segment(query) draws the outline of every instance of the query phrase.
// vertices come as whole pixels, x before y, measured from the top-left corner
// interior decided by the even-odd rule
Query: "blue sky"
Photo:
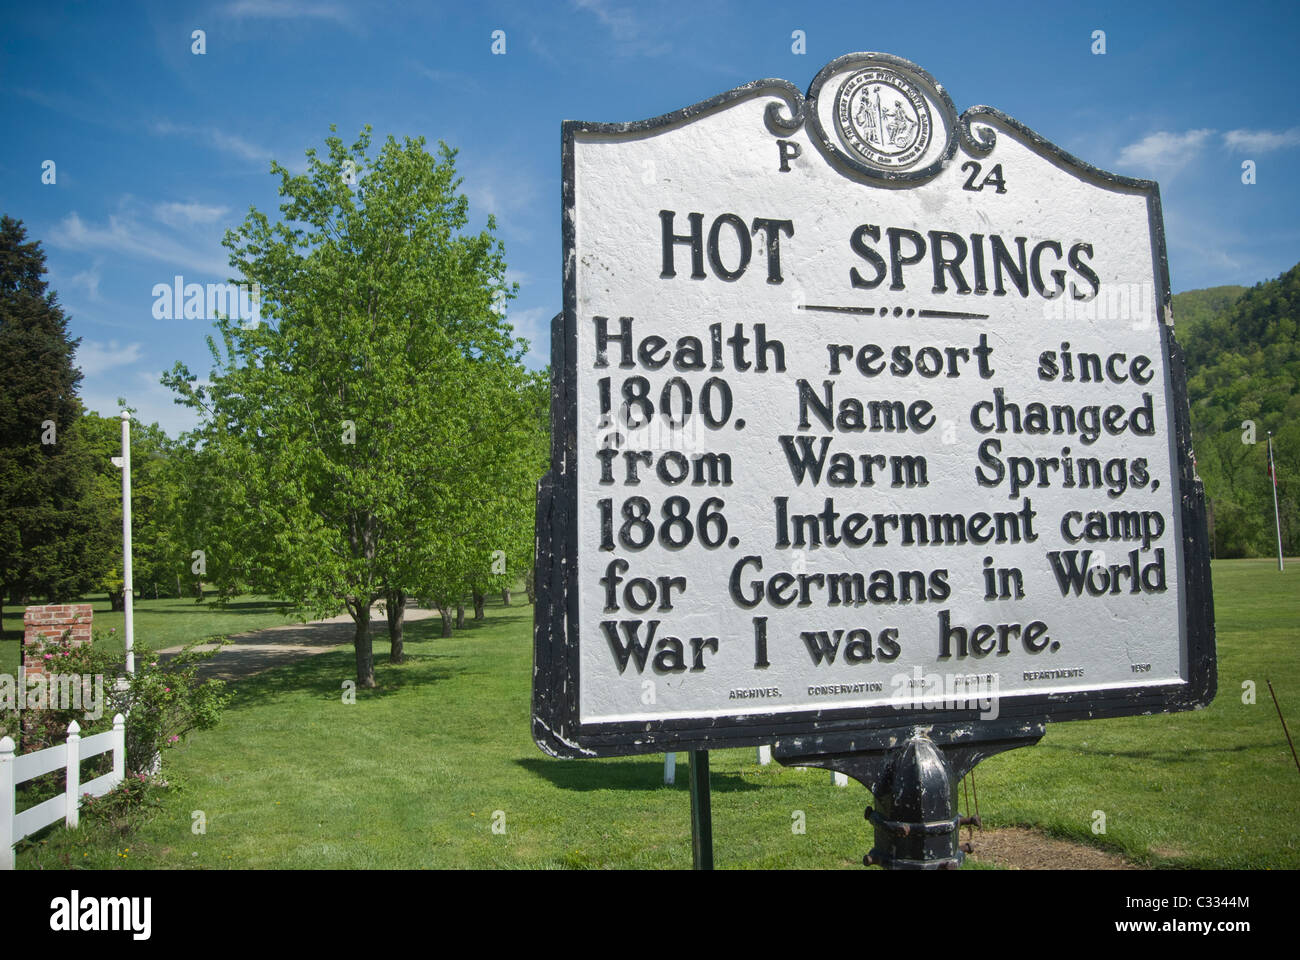
[[[84,400],[91,409],[110,414],[119,395],[174,434],[194,424],[157,381],[177,359],[206,375],[208,320],[154,320],[152,287],[181,274],[187,282],[221,282],[230,276],[220,238],[252,205],[273,214],[278,206],[270,158],[300,170],[306,147],[320,146],[332,122],[348,143],[367,122],[377,137],[420,135],[456,146],[475,227],[494,212],[520,294],[509,315],[519,334],[536,340],[531,365],[545,365],[549,319],[560,305],[560,121],[566,119],[618,121],[651,118],[761,77],[782,77],[804,89],[824,63],[846,52],[872,49],[918,62],[948,88],[959,110],[980,103],[996,106],[1076,155],[1105,169],[1161,182],[1173,290],[1270,279],[1300,260],[1300,109],[1297,105],[1297,4],[816,3],[696,2],[346,3],[341,0],[219,0],[208,3],[6,3],[0,44],[0,211],[22,220],[47,251],[52,281],[79,337]],[[491,53],[495,30],[505,31],[505,55]],[[1256,184],[1241,183],[1245,160],[1256,164]],[[191,52],[196,28],[205,31],[205,54]],[[1106,54],[1093,54],[1095,30],[1105,31]],[[56,183],[41,183],[46,160],[54,160]],[[806,53],[793,53],[795,30],[805,32]]]

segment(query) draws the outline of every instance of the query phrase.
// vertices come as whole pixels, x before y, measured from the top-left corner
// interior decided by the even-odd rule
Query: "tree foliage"
[[[45,277],[47,270],[39,242],[29,240],[23,223],[6,216],[0,219],[0,395],[0,593],[15,603],[35,596],[57,601],[76,597],[99,577],[92,542],[95,522],[90,502],[93,490],[93,465],[80,426],[82,406],[76,392],[82,376],[73,363],[79,341],[68,334],[67,319]]]
[[[189,555],[175,539],[175,515],[182,479],[177,470],[175,444],[156,423],[146,424],[133,419],[131,427],[133,582],[142,595],[167,585],[174,590],[177,576],[189,580]],[[117,416],[106,417],[89,411],[82,416],[81,427],[95,469],[90,504],[94,520],[90,548],[94,558],[93,569],[99,572],[94,586],[108,593],[112,610],[123,608],[121,471],[112,461],[121,454],[121,419]],[[118,403],[134,415],[123,400]]]
[[[1300,545],[1300,423],[1300,268],[1299,264],[1277,278],[1250,288],[1222,287],[1179,294],[1174,297],[1175,332],[1186,356],[1194,444],[1213,519],[1216,557],[1265,556],[1277,551],[1273,499],[1267,468],[1266,436],[1272,430],[1278,477],[1277,489],[1284,550],[1293,554]]]
[[[421,139],[387,140],[372,158],[368,127],[350,148],[331,134],[324,156],[307,150],[308,170],[299,176],[274,163],[282,202],[276,223],[255,208],[225,239],[232,266],[260,287],[262,323],[250,328],[222,318],[209,344],[216,368],[204,386],[180,363],[164,381],[201,412],[201,424],[189,439],[191,469],[204,480],[184,508],[194,545],[206,552],[210,580],[245,583],[289,600],[303,614],[333,614],[343,604],[354,619],[358,685],[375,685],[369,626],[373,602],[408,594],[448,605],[465,592],[480,548],[531,515],[531,485],[545,457],[534,431],[538,380],[521,366],[525,343],[513,336],[499,309],[514,295],[492,218],[480,233],[467,233],[468,203],[459,190],[454,151],[443,144],[431,155]],[[401,659],[399,619],[393,659]]]

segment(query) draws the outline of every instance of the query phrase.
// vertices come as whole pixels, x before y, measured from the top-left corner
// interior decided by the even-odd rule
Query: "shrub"
[[[71,646],[67,634],[56,643],[43,645],[36,653],[58,663],[58,672],[102,676],[105,701],[102,717],[88,725],[83,711],[40,711],[41,739],[51,743],[31,743],[30,750],[63,742],[69,721],[76,719],[84,735],[111,727],[112,716],[121,712],[126,718],[126,765],[128,772],[156,774],[161,751],[181,744],[192,731],[213,728],[232,697],[226,693],[224,681],[214,679],[202,680],[196,675],[200,665],[220,648],[198,653],[192,644],[170,659],[163,659],[146,644],[134,643],[135,673],[127,677],[123,654],[106,651],[103,644]],[[25,737],[24,752],[29,748]]]
[[[132,773],[116,788],[100,797],[84,794],[81,799],[81,815],[84,822],[93,826],[100,825],[115,835],[127,835],[155,816],[163,805],[163,796],[172,786],[161,777],[140,773]]]

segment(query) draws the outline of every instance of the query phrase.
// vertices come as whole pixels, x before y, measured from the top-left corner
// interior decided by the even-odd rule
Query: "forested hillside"
[[[1230,307],[1250,288],[1242,286],[1230,285],[1188,291],[1174,295],[1174,303],[1176,328],[1180,341],[1186,332],[1222,313]]]
[[[1186,355],[1194,442],[1198,468],[1209,499],[1216,557],[1264,556],[1276,552],[1272,497],[1267,470],[1266,436],[1273,430],[1284,550],[1295,555],[1300,537],[1300,359],[1300,268],[1299,264],[1276,279],[1247,288],[1229,286],[1184,292],[1173,297],[1175,334]]]

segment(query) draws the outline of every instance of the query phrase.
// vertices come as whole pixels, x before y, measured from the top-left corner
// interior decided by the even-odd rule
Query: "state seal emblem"
[[[874,66],[851,75],[843,82],[836,97],[834,113],[837,131],[844,146],[866,162],[883,169],[900,170],[911,166],[924,155],[932,137],[932,120],[925,97],[915,84],[899,72],[884,66]]]

